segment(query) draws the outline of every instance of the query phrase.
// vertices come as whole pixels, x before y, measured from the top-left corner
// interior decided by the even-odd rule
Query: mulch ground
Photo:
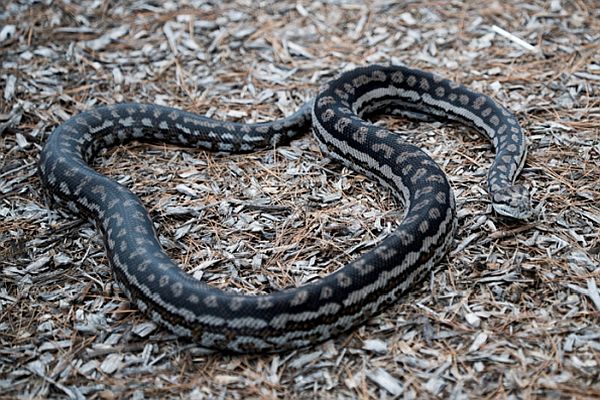
[[[600,8],[597,2],[580,0],[473,2],[408,1],[249,1],[31,1],[6,1],[0,9],[0,372],[0,398],[244,398],[600,398]],[[39,151],[53,128],[73,115],[99,105],[127,101],[166,104],[223,120],[247,122],[268,121],[290,114],[339,71],[373,63],[404,64],[438,73],[493,97],[516,114],[529,139],[529,156],[519,181],[531,189],[536,216],[521,224],[493,214],[486,189],[486,173],[492,158],[491,145],[475,132],[460,126],[383,117],[378,122],[430,153],[449,175],[457,197],[460,225],[452,250],[427,279],[394,306],[349,334],[305,349],[279,354],[240,356],[207,351],[158,327],[129,303],[112,276],[98,232],[90,223],[48,204],[35,170]],[[303,283],[329,273],[375,245],[396,226],[403,212],[388,190],[326,158],[309,132],[287,145],[253,154],[227,155],[165,145],[133,143],[103,152],[94,167],[133,190],[146,203],[167,253],[192,275],[223,289],[260,294]]]

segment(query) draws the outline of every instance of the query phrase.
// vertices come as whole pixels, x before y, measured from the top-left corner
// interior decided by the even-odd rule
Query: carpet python
[[[118,104],[99,107],[73,117],[54,129],[40,155],[39,173],[44,186],[54,200],[78,214],[93,220],[101,232],[112,270],[132,303],[153,320],[179,335],[192,337],[203,347],[240,352],[280,351],[320,342],[358,325],[392,304],[416,282],[423,278],[444,255],[451,244],[457,223],[454,196],[445,174],[425,152],[401,140],[396,134],[364,120],[365,116],[385,112],[394,112],[419,120],[457,121],[473,128],[489,138],[495,150],[495,158],[489,170],[488,187],[493,207],[497,213],[524,220],[531,214],[528,190],[513,183],[526,158],[525,138],[514,115],[488,97],[430,73],[401,66],[374,66],[357,68],[343,73],[322,87],[317,96],[289,117],[268,123],[244,124],[218,121],[181,110],[150,104]],[[404,206],[404,216],[398,227],[375,248],[331,274],[311,283],[263,295],[247,295],[217,289],[186,274],[162,250],[149,215],[140,200],[127,188],[93,170],[89,165],[99,150],[132,140],[154,140],[222,152],[246,152],[277,146],[305,130],[311,123],[320,145],[328,155],[358,172],[375,178],[390,189]]]

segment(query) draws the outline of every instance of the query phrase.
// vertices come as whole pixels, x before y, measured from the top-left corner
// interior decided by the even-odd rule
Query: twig
[[[503,29],[495,25],[491,26],[491,30],[503,36],[518,45],[529,51],[537,54],[541,53],[540,49],[526,42],[518,37]]]

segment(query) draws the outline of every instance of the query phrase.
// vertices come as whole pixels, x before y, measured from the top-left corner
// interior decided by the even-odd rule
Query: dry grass
[[[600,259],[600,11],[593,1],[507,1],[491,3],[416,1],[401,6],[392,1],[260,2],[241,0],[224,4],[190,0],[157,7],[145,2],[10,2],[0,15],[0,205],[0,398],[394,398],[600,398],[600,297],[597,287]],[[300,351],[270,355],[238,356],[211,353],[156,327],[128,303],[112,277],[98,233],[92,225],[60,210],[48,210],[35,169],[39,150],[54,127],[74,113],[100,104],[127,101],[159,102],[227,120],[263,121],[289,114],[341,69],[375,62],[404,64],[437,72],[494,97],[516,113],[530,141],[528,161],[520,179],[531,188],[537,217],[528,224],[515,224],[493,214],[485,190],[485,174],[491,159],[490,145],[473,132],[460,127],[383,118],[380,122],[429,151],[450,176],[458,199],[460,227],[453,250],[425,282],[395,306],[349,334]],[[166,251],[192,274],[226,290],[261,293],[304,282],[330,272],[373,245],[392,229],[400,214],[389,193],[367,179],[328,161],[309,133],[285,147],[247,155],[219,155],[171,146],[132,144],[105,152],[95,166],[134,190],[148,206]],[[521,44],[493,30],[495,25],[530,44]]]

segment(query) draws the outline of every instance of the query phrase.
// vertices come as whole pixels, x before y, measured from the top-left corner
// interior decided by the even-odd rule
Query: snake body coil
[[[42,182],[56,200],[70,209],[95,221],[101,231],[112,269],[132,302],[153,319],[179,335],[192,336],[203,346],[240,352],[271,351],[300,347],[329,338],[366,320],[394,301],[427,273],[449,248],[457,222],[453,193],[444,173],[428,155],[416,147],[402,142],[395,134],[363,120],[362,116],[391,109],[411,117],[459,121],[477,129],[492,141],[496,154],[488,176],[488,185],[494,208],[498,213],[524,219],[529,215],[528,192],[512,183],[524,163],[526,151],[524,137],[514,116],[489,98],[426,72],[395,66],[369,66],[347,72],[323,87],[317,97],[291,116],[278,121],[246,125],[217,121],[183,111],[156,105],[120,104],[93,109],[72,118],[56,128],[41,153],[39,167]],[[162,250],[146,209],[131,191],[90,168],[88,164],[99,149],[134,139],[150,139],[226,152],[243,152],[275,146],[304,130],[311,120],[320,145],[333,157],[359,172],[375,177],[390,188],[405,206],[405,216],[398,228],[374,249],[335,272],[313,283],[261,296],[242,295],[218,290],[184,273]]]

